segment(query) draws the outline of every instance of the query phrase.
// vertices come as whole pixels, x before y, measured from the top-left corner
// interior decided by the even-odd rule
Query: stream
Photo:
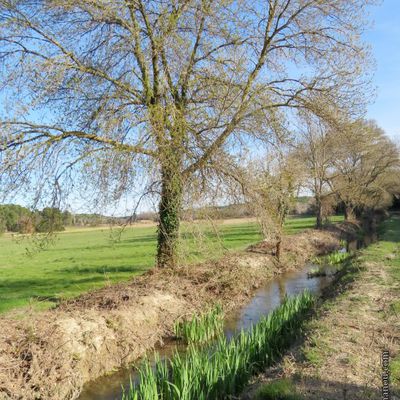
[[[317,295],[332,281],[335,267],[326,266],[327,271],[327,275],[309,278],[308,273],[317,266],[309,262],[303,269],[299,270],[286,272],[278,275],[256,291],[251,300],[240,309],[226,316],[224,330],[227,337],[231,337],[236,333],[242,329],[247,330],[260,319],[276,308],[283,302],[285,295],[290,296],[294,296],[301,293],[306,289]],[[135,379],[135,365],[131,365],[133,367],[121,369],[107,376],[101,377],[86,384],[78,400],[120,400],[122,395],[122,386],[129,387],[131,377]],[[156,349],[162,358],[172,356],[175,350],[184,351],[186,346],[180,345],[175,341],[171,341]],[[153,354],[153,350],[149,355]]]

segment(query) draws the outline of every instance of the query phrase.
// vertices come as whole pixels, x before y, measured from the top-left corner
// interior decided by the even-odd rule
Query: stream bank
[[[312,320],[307,323],[304,341],[300,342],[290,350],[276,366],[268,369],[254,380],[253,384],[245,390],[240,399],[245,400],[303,399],[312,400],[377,400],[382,398],[382,350],[389,351],[390,389],[393,399],[400,397],[400,243],[400,215],[393,215],[381,224],[379,241],[359,251],[357,257],[342,274],[334,286],[334,291],[325,292],[325,300]]]
[[[4,316],[0,320],[3,328],[0,334],[0,399],[24,399],[61,400],[78,398],[84,383],[122,366],[126,366],[171,335],[174,321],[178,318],[200,312],[217,301],[223,304],[226,313],[241,306],[264,283],[283,272],[300,268],[311,257],[328,253],[338,248],[340,241],[340,230],[330,232],[309,230],[296,235],[284,238],[282,245],[282,264],[278,264],[272,255],[263,250],[263,244],[246,252],[228,255],[220,260],[172,270],[153,270],[125,284],[114,285],[61,304],[57,309],[25,317],[21,320]]]

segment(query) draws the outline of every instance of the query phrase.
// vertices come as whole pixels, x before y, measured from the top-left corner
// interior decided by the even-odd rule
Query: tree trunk
[[[280,261],[281,255],[281,247],[282,239],[283,238],[279,237],[277,243],[276,242],[276,247],[275,256],[278,262]]]
[[[320,197],[318,196],[317,195],[315,199],[316,203],[316,228],[318,229],[322,228],[323,223],[322,206],[322,202]]]
[[[168,161],[162,167],[162,185],[161,198],[159,206],[158,244],[157,247],[157,267],[172,267],[176,266],[178,259],[178,246],[180,219],[182,205],[183,189],[183,182],[181,172],[181,159],[178,151],[168,157]]]
[[[345,220],[348,221],[352,221],[356,220],[356,216],[354,211],[354,207],[350,205],[345,205]]]

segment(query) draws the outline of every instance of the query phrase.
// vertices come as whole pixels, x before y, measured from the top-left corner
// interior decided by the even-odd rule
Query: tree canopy
[[[5,0],[0,3],[0,73],[5,106],[0,119],[1,186],[4,191],[31,190],[33,201],[43,201],[54,208],[71,190],[92,189],[91,199],[115,200],[140,188],[156,194],[160,198],[159,214],[158,265],[175,265],[180,216],[186,186],[203,168],[218,168],[220,154],[234,154],[251,139],[265,141],[274,134],[271,126],[277,118],[291,109],[315,107],[314,95],[322,93],[344,107],[356,108],[364,104],[365,78],[369,57],[360,35],[366,23],[364,16],[370,0],[251,0],[172,0],[116,0],[55,0],[47,1]]]

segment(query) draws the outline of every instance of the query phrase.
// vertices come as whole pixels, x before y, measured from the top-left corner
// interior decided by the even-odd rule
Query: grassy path
[[[348,287],[337,297],[324,303],[317,317],[309,323],[306,341],[285,357],[279,366],[260,377],[256,385],[258,392],[253,390],[245,396],[261,400],[339,399],[354,400],[381,399],[382,377],[381,353],[384,349],[390,352],[391,386],[392,395],[400,396],[400,216],[393,216],[383,224],[380,241],[361,251],[360,256],[353,266],[358,267],[345,275],[341,283]]]
[[[156,245],[156,230],[154,226],[146,227],[136,226],[125,229],[122,233],[117,229],[83,229],[61,233],[46,247],[40,251],[34,251],[32,256],[27,256],[27,250],[37,250],[37,245],[30,239],[8,235],[0,236],[0,313],[15,308],[25,307],[31,305],[37,308],[48,308],[60,299],[72,297],[96,288],[103,287],[111,283],[127,280],[133,276],[144,272],[154,265]],[[218,225],[218,234],[209,226],[202,224],[183,226],[183,240],[182,247],[183,255],[188,262],[202,261],[206,258],[219,257],[226,250],[240,250],[261,239],[257,223],[245,221],[244,223],[239,222]],[[308,217],[289,218],[285,230],[289,234],[313,227],[316,219]],[[334,217],[333,221],[338,221],[342,217]]]

